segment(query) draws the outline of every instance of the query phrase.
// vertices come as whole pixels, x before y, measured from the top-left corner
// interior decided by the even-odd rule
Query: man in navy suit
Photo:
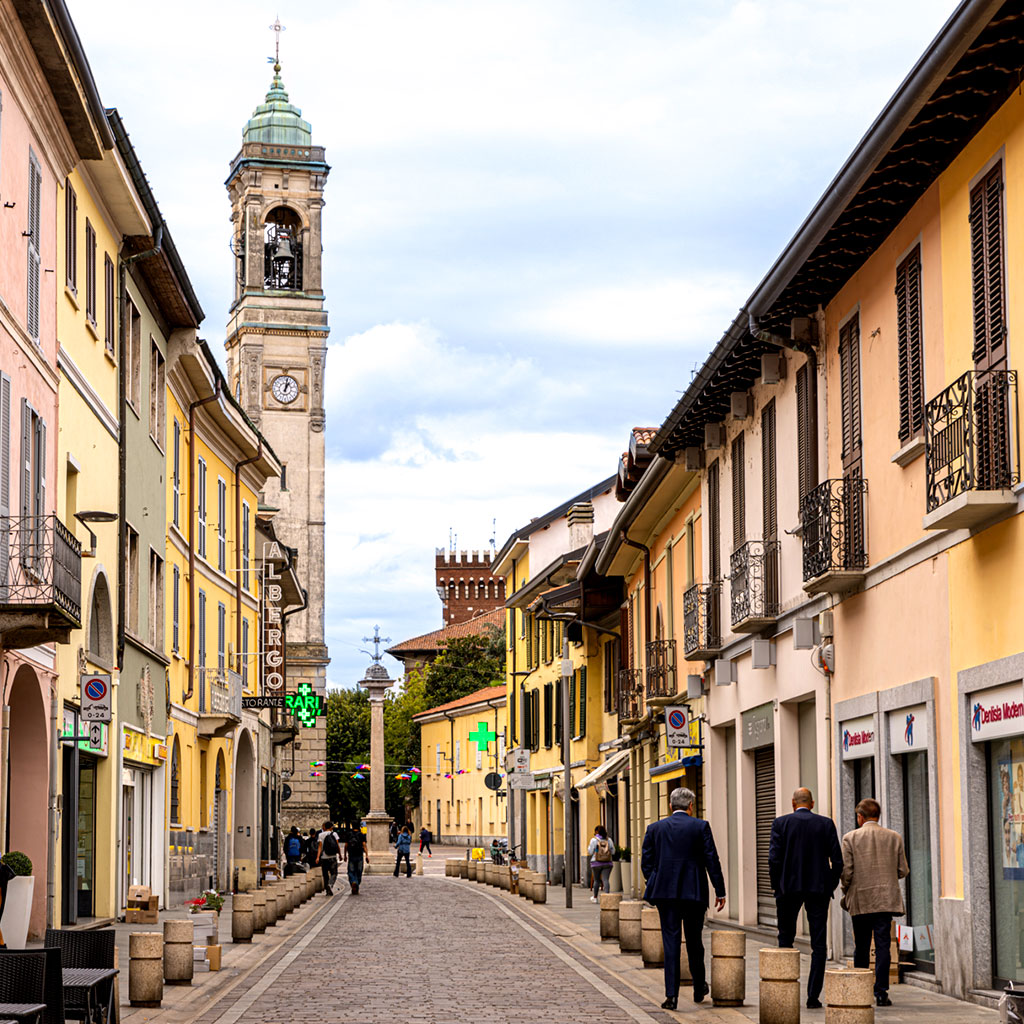
[[[833,819],[813,813],[814,801],[810,789],[798,788],[792,796],[793,813],[776,817],[772,827],[768,859],[771,884],[776,894],[779,947],[792,948],[801,906],[806,910],[812,950],[806,1004],[808,1008],[819,1008],[827,954],[826,938],[829,903],[839,882],[843,867],[842,850]]]
[[[695,1002],[702,1002],[707,992],[702,928],[709,903],[709,875],[716,894],[715,909],[720,910],[725,906],[725,883],[709,822],[693,817],[695,794],[687,788],[676,788],[670,795],[671,816],[647,826],[642,848],[641,869],[646,879],[644,899],[658,908],[663,939],[666,998],[661,1007],[676,1010],[680,978],[681,933],[685,934],[686,946]]]

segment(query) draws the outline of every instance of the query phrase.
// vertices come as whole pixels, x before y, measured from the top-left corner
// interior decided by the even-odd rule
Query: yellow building
[[[207,887],[248,889],[258,883],[261,783],[258,759],[260,723],[257,711],[242,711],[242,695],[258,695],[260,581],[255,566],[257,496],[269,476],[281,474],[279,461],[227,391],[225,381],[205,343],[190,332],[176,332],[170,340],[167,377],[167,584],[166,625],[171,713],[167,814],[170,903],[180,903]]]
[[[507,739],[507,714],[505,685],[482,689],[464,697],[417,714],[414,719],[421,727],[422,774],[421,779],[421,824],[432,832],[436,842],[464,843],[468,846],[488,846],[493,838],[507,836],[507,798],[504,784],[497,790],[486,787],[485,780],[489,773],[503,774]]]

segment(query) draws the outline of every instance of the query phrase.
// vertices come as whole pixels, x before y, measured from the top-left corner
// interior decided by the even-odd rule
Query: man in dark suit
[[[658,908],[663,939],[666,998],[661,1007],[676,1010],[680,978],[681,933],[685,934],[686,946],[695,1002],[702,1002],[707,992],[702,928],[709,903],[709,875],[716,894],[715,909],[720,910],[725,906],[725,883],[709,822],[693,817],[695,796],[690,789],[676,788],[670,795],[671,816],[647,826],[642,848],[641,869],[646,879],[644,899]]]
[[[839,882],[843,867],[843,855],[833,819],[813,813],[814,801],[810,789],[798,788],[792,796],[793,813],[776,817],[772,827],[768,859],[771,884],[776,895],[779,946],[792,949],[801,907],[806,910],[812,950],[806,1004],[808,1008],[819,1008],[827,955],[827,919],[830,900]]]

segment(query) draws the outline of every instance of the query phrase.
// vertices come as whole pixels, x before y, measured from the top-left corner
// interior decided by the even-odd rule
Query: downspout
[[[447,758],[451,767],[450,778],[450,808],[449,817],[451,812],[451,808],[455,806],[454,787],[455,768],[454,755],[455,746],[454,735],[454,718],[446,711],[442,713],[450,721],[450,749],[451,753],[449,758]]]
[[[49,832],[47,852],[46,924],[49,929],[55,927],[56,884],[55,876],[57,853],[58,811],[58,769],[57,762],[62,750],[58,730],[58,713],[59,695],[56,677],[51,680],[50,711],[50,734],[51,754],[49,768],[49,787],[48,802]],[[75,741],[77,750],[77,735]]]
[[[188,685],[183,700],[191,698],[194,691],[195,659],[195,543],[195,521],[196,517],[195,498],[195,412],[198,407],[218,401],[220,397],[221,387],[221,379],[219,375],[214,379],[214,394],[190,403],[188,411],[189,449],[189,517],[188,532],[189,566],[188,611],[189,618]]]
[[[258,462],[263,456],[263,435],[258,435],[258,449],[254,456],[236,463],[234,469],[235,497],[235,536],[236,558],[235,585],[236,609],[236,663],[240,672],[241,668],[242,610],[241,541],[242,534],[241,522],[240,470],[244,467]]]
[[[625,529],[619,533],[621,541],[625,544],[639,550],[644,553],[644,615],[645,665],[646,663],[646,645],[650,643],[650,617],[651,569],[650,549],[645,545],[628,538]]]

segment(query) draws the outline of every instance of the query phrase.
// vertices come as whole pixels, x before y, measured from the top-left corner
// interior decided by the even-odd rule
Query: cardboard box
[[[207,955],[207,959],[210,971],[220,971],[222,962],[222,945],[206,946]]]
[[[134,885],[129,887],[126,908],[126,922],[133,924],[158,924],[158,896],[153,896],[150,887]]]

